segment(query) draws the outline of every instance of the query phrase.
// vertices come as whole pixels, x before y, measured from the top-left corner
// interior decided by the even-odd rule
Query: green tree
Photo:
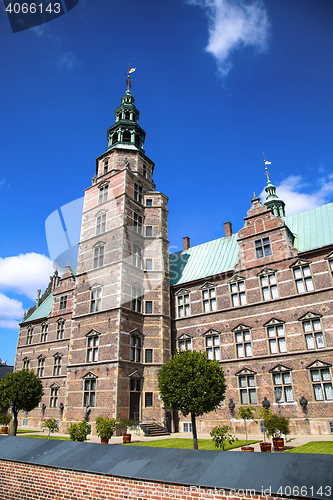
[[[254,420],[255,418],[255,408],[254,408],[250,406],[245,406],[247,407],[239,407],[238,412],[237,410],[238,418],[244,420],[245,429],[246,437],[246,445],[248,448],[248,440],[247,425],[247,421]]]
[[[164,364],[160,370],[158,376],[159,389],[164,405],[170,409],[180,411],[184,416],[191,415],[192,428],[194,449],[198,449],[196,426],[196,417],[200,416],[215,409],[223,399],[225,394],[226,386],[224,374],[217,361],[212,360],[208,360],[205,353],[193,351],[182,351],[172,357],[171,360]]]
[[[59,430],[57,422],[53,417],[51,417],[43,423],[43,428],[47,428],[48,430],[48,440],[50,437],[50,433],[59,432]]]
[[[0,382],[0,407],[7,409],[11,409],[14,418],[13,435],[16,436],[18,422],[17,419],[18,413],[20,410],[29,412],[38,406],[43,394],[43,388],[40,379],[35,375],[33,371],[23,370],[12,373],[7,373],[4,378]]]
[[[225,450],[225,444],[227,443],[232,444],[239,439],[235,436],[230,434],[231,427],[227,425],[223,425],[225,426],[218,426],[214,427],[210,433],[216,448],[222,448],[222,450]]]

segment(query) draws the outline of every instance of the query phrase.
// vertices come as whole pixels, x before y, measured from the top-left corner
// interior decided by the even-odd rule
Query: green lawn
[[[34,438],[39,439],[47,439],[48,437],[48,435],[47,434],[41,435],[31,434],[33,435],[28,435],[25,434],[20,436],[21,437]],[[51,434],[50,439],[57,440],[65,440],[69,441],[72,439],[66,437],[62,437],[54,435],[52,435]]]
[[[193,440],[185,438],[169,438],[171,439],[156,440],[152,441],[136,442],[130,443],[130,445],[139,446],[159,447],[164,448],[190,449],[193,449]],[[213,441],[208,439],[198,439],[198,446],[199,450],[216,450]],[[239,440],[231,445],[226,444],[225,448],[226,450],[240,447],[246,445],[246,440]],[[259,441],[247,441],[251,444],[258,442]]]
[[[39,430],[34,431],[36,430],[17,430],[17,434],[29,434],[37,432],[35,433],[43,432]]]
[[[308,443],[290,450],[287,450],[286,453],[300,453],[323,454],[333,454],[333,440],[331,441],[312,441]]]

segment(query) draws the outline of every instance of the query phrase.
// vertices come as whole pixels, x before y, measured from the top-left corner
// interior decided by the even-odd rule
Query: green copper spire
[[[143,147],[146,133],[138,124],[140,112],[138,110],[134,105],[135,100],[130,91],[131,84],[130,75],[136,69],[129,66],[126,82],[127,89],[125,94],[121,99],[121,104],[115,111],[115,124],[108,128],[107,133],[107,138],[108,142],[107,151],[117,148],[118,149],[132,149],[144,152]]]
[[[276,187],[271,183],[270,179],[270,175],[268,171],[267,165],[269,165],[272,163],[265,160],[265,155],[264,158],[265,168],[267,180],[267,185],[265,188],[267,195],[266,200],[264,203],[272,212],[275,216],[280,217],[285,217],[285,204],[283,200],[279,199],[276,193]]]

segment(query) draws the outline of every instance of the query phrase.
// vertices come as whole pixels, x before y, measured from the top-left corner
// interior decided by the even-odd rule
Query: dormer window
[[[255,241],[256,254],[257,258],[261,258],[265,256],[269,256],[273,254],[272,253],[269,236]]]

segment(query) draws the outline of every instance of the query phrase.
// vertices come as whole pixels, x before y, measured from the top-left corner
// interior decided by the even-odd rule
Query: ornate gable
[[[101,241],[97,241],[92,247],[93,248],[99,247],[101,246],[105,246],[106,242]]]
[[[190,294],[190,291],[184,288],[182,288],[176,292],[175,295],[176,296],[185,295]]]
[[[229,284],[235,283],[241,281],[245,281],[246,278],[241,276],[242,275],[236,274],[234,274],[228,281]]]
[[[143,337],[143,335],[141,331],[138,329],[136,328],[132,330],[129,333],[129,334],[134,336]]]
[[[186,333],[184,333],[178,337],[177,338],[176,340],[178,341],[181,340],[190,340],[194,337]]]
[[[263,326],[267,327],[271,326],[282,325],[280,324],[285,324],[285,321],[274,318],[272,318],[272,319],[266,322]]]
[[[201,287],[200,285],[199,290],[203,290],[208,289],[215,288],[216,285],[210,282],[205,282]]]
[[[302,259],[297,259],[296,262],[295,262],[289,266],[291,268],[304,266],[308,266],[311,262],[310,260]]]
[[[136,370],[130,374],[129,375],[130,378],[135,379],[140,379],[142,378],[139,374],[137,370]]]
[[[97,379],[98,377],[97,375],[90,371],[86,373],[82,378],[82,379],[86,380],[93,379]]]
[[[254,374],[258,373],[250,369],[245,367],[246,368],[244,368],[236,373],[234,374],[237,376],[252,375],[256,375]]]
[[[278,364],[273,368],[268,371],[271,373],[281,373],[288,372],[292,371],[292,368],[286,366],[281,364]]]
[[[97,336],[101,335],[101,332],[100,332],[95,329],[91,329],[86,335],[86,337],[89,337],[99,335]]]
[[[222,335],[220,334],[222,333],[214,329],[209,329],[209,330],[202,334],[202,336],[218,335]]]
[[[250,330],[252,327],[242,324],[239,324],[239,325],[232,329],[231,331],[236,332],[241,332]]]
[[[56,382],[52,383],[49,387],[50,389],[55,388],[60,388],[60,384],[59,384]]]
[[[311,365],[306,366],[307,369],[322,368],[327,368],[332,366],[331,364],[318,360],[317,360],[310,364]]]
[[[271,268],[265,267],[256,275],[259,277],[271,275],[276,273],[277,271],[278,270]]]
[[[322,314],[311,312],[309,312],[299,318],[297,319],[300,321],[302,321],[314,319],[318,319],[322,317]]]

